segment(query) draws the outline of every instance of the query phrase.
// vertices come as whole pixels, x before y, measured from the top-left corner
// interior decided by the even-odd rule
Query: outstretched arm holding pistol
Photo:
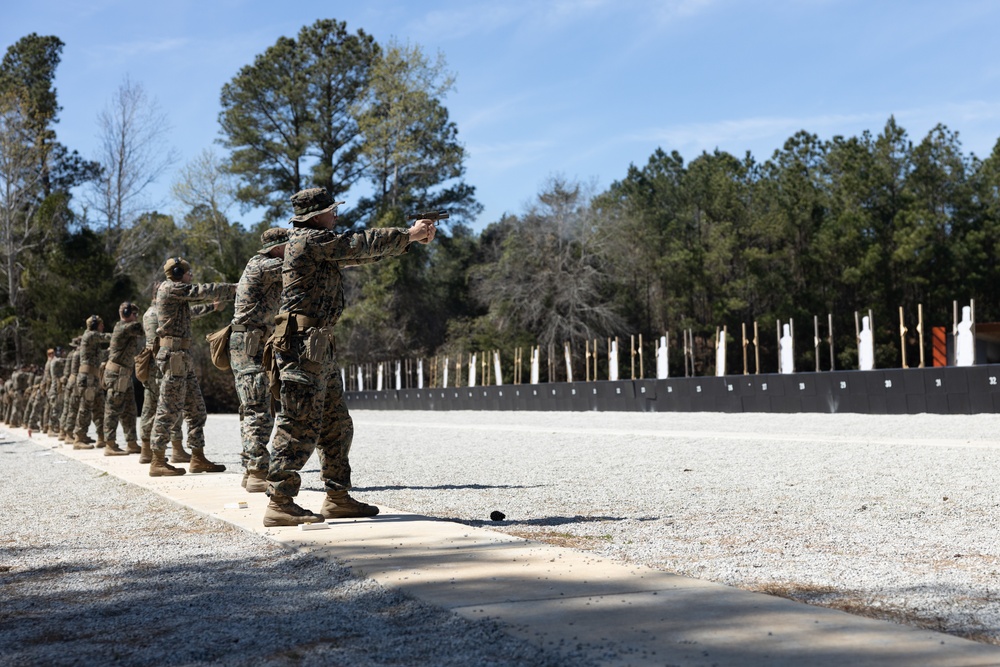
[[[410,241],[428,244],[434,237],[436,233],[436,223],[440,220],[449,218],[449,212],[446,210],[432,210],[408,215],[406,220],[416,220],[413,226],[409,229]]]

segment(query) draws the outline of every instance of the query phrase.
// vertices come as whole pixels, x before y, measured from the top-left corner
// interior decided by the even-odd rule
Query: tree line
[[[343,365],[531,346],[583,349],[585,341],[640,334],[649,343],[670,330],[672,354],[680,356],[680,330],[694,332],[699,372],[713,371],[715,330],[759,322],[763,333],[773,331],[775,320],[798,322],[800,367],[812,367],[812,318],[832,316],[837,368],[855,368],[854,313],[873,311],[879,366],[899,366],[902,343],[916,359],[916,312],[922,306],[925,327],[951,324],[953,302],[975,299],[977,321],[997,321],[1000,284],[996,257],[1000,226],[1000,143],[985,160],[964,152],[956,132],[940,125],[916,142],[891,116],[877,133],[824,139],[803,129],[764,161],[716,150],[686,162],[677,152],[659,149],[604,190],[555,175],[541,185],[533,204],[471,232],[482,208],[464,175],[466,154],[444,102],[455,81],[442,56],[428,57],[418,45],[393,41],[383,45],[335,20],[321,20],[277,41],[236,73],[220,92],[219,143],[177,170],[171,193],[182,217],[164,213],[148,201],[149,186],[175,166],[167,120],[139,82],[126,77],[96,120],[101,140],[97,154],[85,158],[59,142],[56,130],[60,108],[54,83],[64,44],[57,37],[32,34],[9,46],[0,69],[0,367],[43,360],[45,348],[67,344],[93,312],[113,322],[120,302],[129,298],[146,307],[165,258],[179,254],[192,261],[198,281],[237,281],[264,228],[288,221],[290,195],[304,187],[325,186],[335,198],[363,189],[339,222],[343,229],[403,225],[407,212],[442,207],[452,213],[434,245],[418,247],[376,270],[360,266],[347,272],[348,304],[336,337]],[[205,365],[206,396],[217,394],[218,409],[231,408],[231,382]],[[762,372],[776,371],[776,342],[761,334]],[[202,332],[223,326],[232,310],[205,319]],[[898,311],[902,306],[910,334],[900,343]],[[259,221],[240,223],[239,214],[260,211]]]

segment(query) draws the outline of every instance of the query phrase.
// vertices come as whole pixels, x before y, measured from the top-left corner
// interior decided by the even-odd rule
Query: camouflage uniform
[[[39,430],[47,428],[49,421],[49,417],[51,410],[51,405],[48,399],[50,388],[54,382],[52,368],[57,357],[55,350],[50,350],[49,355],[43,369],[40,391],[38,393],[36,407],[37,413],[33,412],[33,421],[38,424]]]
[[[243,465],[248,473],[267,473],[270,459],[267,447],[274,425],[268,379],[262,366],[264,344],[273,331],[274,317],[277,312],[282,285],[282,258],[268,254],[269,248],[287,241],[288,230],[274,227],[262,236],[265,246],[249,260],[237,286],[230,339],[230,360],[240,404],[239,409]]]
[[[151,441],[153,453],[164,452],[171,439],[171,433],[179,415],[183,412],[188,425],[187,434],[190,448],[200,450],[204,448],[204,427],[207,417],[204,401],[189,349],[192,342],[190,303],[219,299],[228,301],[234,298],[236,284],[220,283],[192,284],[167,278],[161,283],[155,299],[158,327],[156,332],[161,346],[155,360],[162,377]]]
[[[103,417],[104,413],[104,394],[100,380],[102,357],[101,344],[110,342],[111,334],[93,329],[88,329],[83,335],[79,348],[79,366],[77,370],[76,384],[79,395],[79,405],[76,417],[75,435],[78,441],[85,440],[91,421],[96,425],[98,443],[104,443]]]
[[[10,400],[10,396],[9,389],[12,383],[9,378],[0,385],[0,421],[7,423],[8,408]]]
[[[343,383],[335,364],[332,328],[342,314],[345,303],[340,266],[364,263],[405,252],[409,244],[408,229],[388,228],[341,234],[325,229],[302,227],[291,229],[283,266],[283,286],[275,333],[271,341],[280,377],[280,409],[276,417],[277,430],[273,442],[273,453],[268,476],[268,494],[295,497],[302,481],[298,472],[318,446],[322,478],[328,491],[344,492],[352,487],[349,453],[353,437],[353,424],[343,399]]]
[[[57,435],[59,430],[59,422],[63,407],[63,377],[67,365],[65,357],[57,356],[53,361],[51,368],[51,381],[47,392],[48,406],[47,417],[42,426],[47,429],[49,435]]]
[[[27,413],[27,426],[29,430],[36,431],[40,431],[41,416],[44,410],[45,403],[44,399],[45,393],[46,380],[43,370],[43,375],[39,376],[37,373],[33,375],[33,384],[30,392],[30,396]]]
[[[133,387],[134,359],[139,350],[139,341],[144,335],[142,322],[135,321],[129,322],[119,320],[115,325],[111,337],[104,379],[106,394],[104,417],[104,438],[106,443],[115,443],[120,419],[126,443],[133,447],[137,444],[136,422],[137,418],[137,409]]]
[[[143,382],[144,392],[143,405],[139,421],[140,437],[144,443],[150,442],[158,403],[162,376],[157,364],[153,363],[150,368],[147,380]],[[146,347],[150,349],[155,358],[160,348],[157,333],[158,324],[156,303],[154,298],[154,302],[145,312],[142,319]],[[170,429],[170,440],[174,443],[181,443],[183,436],[183,413],[178,413],[174,424]],[[192,320],[215,311],[214,304],[197,304],[190,307]]]
[[[72,433],[79,404],[79,394],[76,383],[76,378],[79,366],[79,340],[74,338],[73,349],[68,357],[64,370],[63,412],[60,425],[61,434],[64,439],[68,439]]]
[[[27,426],[26,410],[29,396],[27,396],[32,384],[32,375],[26,370],[22,369],[15,372],[12,376],[14,394],[11,415],[9,422],[12,427],[16,427]]]

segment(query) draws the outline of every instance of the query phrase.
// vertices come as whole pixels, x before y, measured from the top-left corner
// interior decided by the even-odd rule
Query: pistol
[[[414,220],[427,219],[436,222],[444,219],[448,219],[450,214],[447,210],[432,210],[430,211],[426,211],[409,214],[406,220]]]

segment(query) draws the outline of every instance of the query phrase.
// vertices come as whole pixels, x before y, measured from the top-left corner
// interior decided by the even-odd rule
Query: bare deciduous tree
[[[126,234],[140,216],[152,207],[147,197],[148,189],[177,159],[176,152],[166,146],[167,120],[155,101],[148,97],[143,86],[127,77],[98,117],[100,152],[97,161],[101,167],[101,176],[94,184],[87,199],[91,209],[98,215],[105,231],[105,250],[115,257],[116,273],[125,273],[154,240],[137,234]]]
[[[510,221],[495,260],[476,271],[474,289],[475,296],[490,308],[490,317],[499,330],[512,329],[533,333],[541,345],[560,345],[565,341],[579,342],[623,330],[623,321],[608,298],[606,286],[610,278],[605,257],[605,239],[597,233],[587,195],[582,186],[555,177],[521,218]]]

